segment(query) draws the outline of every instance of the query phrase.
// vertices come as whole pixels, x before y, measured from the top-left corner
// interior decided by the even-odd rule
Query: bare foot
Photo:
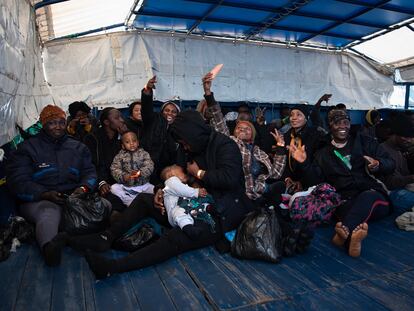
[[[333,238],[332,239],[332,243],[337,246],[343,246],[349,235],[349,228],[342,224],[342,222],[338,222],[335,227],[335,232],[336,232]]]
[[[361,252],[361,246],[362,240],[366,238],[368,233],[368,225],[367,223],[363,223],[359,225],[353,230],[351,237],[348,253],[351,257],[359,257]]]

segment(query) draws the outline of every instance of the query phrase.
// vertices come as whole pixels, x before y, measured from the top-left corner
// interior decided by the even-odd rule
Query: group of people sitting
[[[109,107],[102,110],[98,121],[90,113],[91,109],[83,102],[72,103],[69,107],[69,118],[58,106],[48,105],[40,112],[41,132],[18,146],[7,163],[7,184],[19,201],[18,213],[36,225],[36,238],[48,266],[60,265],[62,247],[68,245],[83,252],[91,269],[99,279],[117,273],[134,270],[156,264],[186,251],[215,244],[219,251],[227,251],[230,245],[224,234],[237,228],[249,212],[272,205],[278,209],[283,192],[299,192],[324,182],[333,186],[343,202],[335,211],[333,244],[345,248],[350,256],[359,257],[362,240],[368,235],[368,222],[388,216],[394,208],[408,210],[414,206],[414,175],[407,159],[413,157],[414,133],[414,117],[403,111],[397,115],[381,144],[375,132],[379,120],[375,120],[376,111],[367,114],[367,126],[354,128],[344,105],[336,105],[329,110],[325,129],[319,113],[321,103],[330,99],[329,93],[322,96],[310,115],[306,106],[300,105],[284,111],[280,122],[265,123],[263,113],[254,120],[251,111],[244,106],[239,108],[236,120],[228,120],[212,92],[213,75],[208,74],[202,78],[204,97],[195,110],[181,111],[179,106],[173,102],[165,102],[158,113],[154,110],[153,95],[157,77],[150,79],[141,92],[141,100],[130,104],[129,117],[124,118],[119,110]],[[112,204],[112,213],[105,231],[73,237],[58,231],[67,196],[97,191]],[[110,249],[114,241],[145,217],[151,217],[160,224],[168,228],[158,240],[122,258],[110,259],[99,254]],[[213,207],[205,211],[207,217],[196,217],[185,207],[185,199],[194,199]],[[281,213],[282,221],[289,224],[290,220]]]

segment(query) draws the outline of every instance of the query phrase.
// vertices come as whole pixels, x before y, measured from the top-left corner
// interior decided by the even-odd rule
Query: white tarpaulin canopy
[[[34,13],[27,1],[2,0],[0,6],[0,125],[0,145],[9,142],[16,134],[16,123],[25,128],[36,122],[38,118],[38,114],[44,105],[49,103],[53,103],[53,98],[49,95],[49,91],[44,80],[41,58],[41,52],[35,28],[35,24]]]
[[[218,63],[224,63],[224,68],[214,82],[214,90],[219,101],[279,102],[296,103],[302,101],[313,103],[324,93],[333,93],[336,101],[343,102],[354,109],[362,109],[386,107],[392,90],[392,78],[381,73],[360,57],[346,53],[338,53],[245,44],[235,44],[218,40],[193,39],[175,36],[133,33],[113,34],[48,44],[45,50],[45,72],[54,98],[59,105],[66,106],[74,100],[84,100],[95,106],[116,105],[125,106],[140,96],[140,90],[152,75],[157,75],[158,79],[156,98],[162,101],[177,97],[183,100],[199,100],[202,96],[201,77]]]

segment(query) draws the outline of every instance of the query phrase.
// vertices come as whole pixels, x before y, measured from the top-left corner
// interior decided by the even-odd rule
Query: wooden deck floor
[[[115,276],[103,281],[96,282],[84,259],[70,249],[65,249],[61,267],[49,268],[45,266],[36,246],[25,246],[5,262],[0,264],[0,310],[179,310],[385,310],[414,310],[414,233],[399,231],[393,224],[393,217],[370,226],[369,237],[365,242],[362,257],[358,259],[349,258],[343,251],[330,245],[331,228],[318,229],[311,248],[305,255],[283,259],[282,263],[276,265],[257,261],[238,260],[228,255],[221,256],[211,247],[187,253],[157,266]],[[113,256],[121,256],[120,252],[112,252]]]

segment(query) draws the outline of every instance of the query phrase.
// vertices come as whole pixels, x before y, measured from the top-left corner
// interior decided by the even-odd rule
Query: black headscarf
[[[192,153],[199,154],[205,152],[207,148],[209,140],[210,135],[212,130],[209,125],[207,125],[201,116],[199,112],[195,111],[185,111],[179,113],[176,118],[174,122],[170,125],[170,129],[173,136],[175,140],[182,140],[190,146]]]
[[[69,111],[70,116],[73,118],[75,117],[77,112],[80,111],[82,111],[88,114],[89,112],[90,114],[91,109],[85,102],[79,101],[77,101],[70,104],[68,109]]]

